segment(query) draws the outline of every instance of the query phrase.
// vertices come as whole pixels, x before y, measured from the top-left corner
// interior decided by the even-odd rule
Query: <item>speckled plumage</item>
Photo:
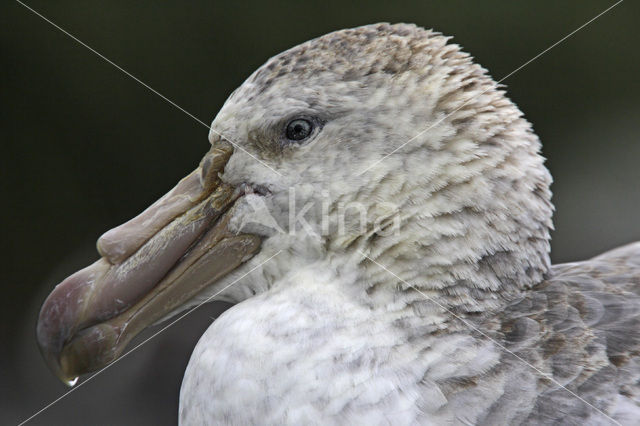
[[[272,58],[232,94],[212,124],[211,141],[216,143],[220,135],[242,146],[230,159],[220,179],[234,185],[246,182],[269,189],[268,197],[248,195],[235,208],[232,222],[237,230],[264,235],[261,252],[242,267],[205,291],[193,304],[234,283],[217,298],[237,303],[211,325],[194,350],[181,390],[180,419],[182,424],[356,423],[435,424],[609,424],[612,420],[555,383],[559,382],[602,411],[628,425],[640,418],[639,386],[640,310],[640,244],[632,245],[591,261],[551,267],[548,253],[552,211],[549,175],[539,153],[540,143],[519,110],[480,66],[442,35],[410,25],[379,24],[335,32],[303,44]],[[281,129],[289,119],[300,116],[313,118],[319,126],[309,142],[299,146],[284,143]],[[306,226],[292,233],[289,211],[293,200],[297,206],[310,205],[305,214]],[[366,213],[365,227],[359,227],[360,214],[344,214],[354,202]],[[281,250],[258,271],[242,276]]]

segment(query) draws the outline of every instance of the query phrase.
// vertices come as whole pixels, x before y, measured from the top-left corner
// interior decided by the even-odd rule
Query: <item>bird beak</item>
[[[261,245],[259,237],[247,234],[236,234],[227,229],[233,205],[245,192],[221,182],[219,177],[233,150],[226,141],[218,141],[205,156],[196,170],[184,178],[169,192],[135,218],[107,232],[98,240],[97,247],[102,259],[74,274],[55,287],[42,306],[37,323],[37,342],[48,365],[63,382],[72,386],[80,375],[100,369],[119,357],[130,340],[146,327],[158,321],[179,308],[195,295],[236,268],[255,254]]]

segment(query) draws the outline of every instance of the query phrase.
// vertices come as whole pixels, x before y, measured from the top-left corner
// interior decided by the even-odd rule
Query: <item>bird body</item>
[[[181,388],[180,424],[485,424],[640,424],[640,244],[636,243],[584,262],[551,266],[549,256],[552,222],[551,177],[540,154],[541,144],[520,111],[484,69],[441,34],[406,24],[379,24],[338,31],[307,42],[270,59],[230,96],[213,122],[209,137],[212,147],[196,171],[136,219],[105,234],[97,244],[104,259],[60,283],[42,307],[38,331],[40,346],[53,369],[64,381],[114,360],[137,331],[165,316],[210,300],[224,300],[236,304],[212,323],[195,348]],[[139,270],[168,271],[153,287]],[[103,300],[119,294],[118,305]]]
[[[606,425],[614,423],[604,412],[626,426],[640,422],[640,362],[637,357],[640,339],[640,244],[636,243],[587,261],[552,266],[551,277],[506,305],[502,312],[491,312],[465,319],[452,315],[434,316],[430,301],[373,308],[353,292],[352,276],[334,274],[330,265],[320,264],[290,273],[269,291],[233,306],[215,321],[199,341],[186,372],[181,391],[180,419],[182,424],[282,424],[460,424],[499,425],[528,424]]]

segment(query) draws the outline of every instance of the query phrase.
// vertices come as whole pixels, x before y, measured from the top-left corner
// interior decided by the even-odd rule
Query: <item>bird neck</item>
[[[374,219],[380,226],[371,225],[368,232],[353,236],[347,235],[330,243],[343,247],[345,251],[362,255],[361,273],[368,292],[373,293],[380,289],[396,288],[400,298],[407,291],[409,299],[429,297],[448,309],[462,313],[482,312],[501,308],[510,300],[544,279],[550,267],[549,257],[551,220],[553,209],[549,187],[551,178],[539,153],[540,143],[526,121],[517,117],[499,137],[476,138],[472,148],[476,153],[471,160],[459,162],[460,155],[442,155],[447,158],[455,158],[458,163],[437,163],[439,152],[434,150],[430,156],[434,163],[407,173],[403,170],[386,170],[386,178],[377,180],[376,193],[393,194],[397,209],[382,220]],[[441,142],[440,149],[450,153],[455,151],[458,138]],[[380,214],[373,211],[379,207],[373,204],[369,217],[377,218]],[[440,171],[430,178],[421,175],[435,171]],[[462,135],[463,141],[473,139]]]

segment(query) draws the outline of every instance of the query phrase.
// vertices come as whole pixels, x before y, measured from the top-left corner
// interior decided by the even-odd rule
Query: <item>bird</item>
[[[272,57],[231,94],[211,124],[209,135],[210,148],[196,169],[139,216],[103,234],[96,245],[101,259],[55,286],[39,313],[36,337],[46,363],[62,381],[72,386],[81,375],[102,369],[120,357],[132,338],[145,328],[214,299],[234,304],[209,326],[192,353],[180,390],[179,424],[272,424],[577,425],[640,424],[640,242],[632,243],[584,261],[555,265],[550,262],[550,232],[552,228],[551,176],[545,166],[540,141],[521,111],[483,67],[443,34],[411,24],[379,23],[328,33]]]

